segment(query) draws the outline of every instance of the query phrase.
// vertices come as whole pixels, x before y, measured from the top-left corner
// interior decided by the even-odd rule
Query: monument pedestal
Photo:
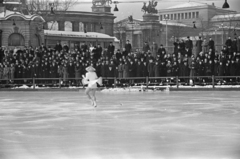
[[[144,43],[145,41],[148,42],[150,44],[152,44],[152,42],[157,42],[155,43],[160,44],[160,31],[162,26],[161,25],[158,20],[159,16],[154,14],[144,14],[143,16],[143,20],[141,24],[143,41]]]
[[[92,12],[101,12],[106,13],[106,12],[110,13],[111,11],[111,7],[109,6],[93,6],[92,8]]]
[[[155,14],[144,14],[143,17],[143,21],[159,21],[159,16]]]

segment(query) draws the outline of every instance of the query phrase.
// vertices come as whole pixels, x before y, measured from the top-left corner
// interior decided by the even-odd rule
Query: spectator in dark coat
[[[147,62],[145,61],[143,62],[143,66],[142,73],[143,77],[145,77],[149,76],[148,71]]]
[[[179,72],[179,68],[176,61],[174,61],[172,67],[172,76],[178,76]]]
[[[235,52],[237,52],[237,38],[234,38],[232,42],[232,46],[231,46],[233,54]]]
[[[129,76],[129,65],[127,61],[125,61],[125,63],[123,65],[123,78],[128,78]]]
[[[208,49],[212,49],[214,52],[215,48],[215,44],[211,37],[209,39],[208,45]]]
[[[88,49],[88,45],[84,42],[81,46],[81,50],[84,52],[86,52]]]
[[[128,39],[125,45],[125,49],[127,53],[130,53],[132,49],[132,45],[130,43]]]
[[[96,54],[95,59],[98,60],[100,59],[101,55],[103,50],[100,44],[98,44],[96,50]]]
[[[196,53],[195,57],[197,57],[202,50],[202,44],[203,42],[200,36],[199,38],[196,42],[196,46],[195,44],[196,48]]]
[[[149,78],[150,77],[154,77],[154,64],[152,59],[150,59],[147,67],[148,71]]]
[[[185,42],[185,47],[190,48],[188,49],[192,51],[193,47],[193,43],[189,36],[188,36],[186,41]]]
[[[157,54],[159,54],[162,59],[162,55],[166,54],[166,50],[163,46],[162,44],[161,44],[158,50]]]
[[[57,65],[53,62],[50,67],[50,77],[53,78],[57,78]]]
[[[167,76],[169,76],[167,77],[172,76],[172,66],[171,61],[167,61],[166,68]]]
[[[229,52],[232,52],[230,51],[232,48],[232,41],[230,36],[229,36],[225,43],[226,46]]]
[[[219,62],[218,69],[217,73],[218,71],[218,76],[223,76],[224,74],[224,68],[225,70],[223,63],[224,62]]]
[[[54,49],[59,52],[62,50],[62,45],[58,42],[55,46],[55,48]]]
[[[236,74],[236,65],[234,60],[232,59],[231,63],[230,64],[230,76],[235,76]]]
[[[230,63],[231,62],[227,61],[224,68],[225,68],[224,71],[224,75],[226,76],[230,76]]]
[[[166,73],[167,75],[166,70],[166,66],[164,61],[161,61],[160,68],[159,73],[160,71],[160,77],[166,77]]]
[[[158,61],[156,61],[153,69],[154,69],[154,77],[160,77],[160,66]]]
[[[118,78],[123,78],[123,68],[124,70],[123,66],[123,62],[120,62],[118,66]]]
[[[112,43],[111,41],[107,49],[107,52],[109,59],[112,57],[115,51],[115,47]]]
[[[240,53],[240,36],[238,36],[237,43],[237,52]]]
[[[143,49],[141,49],[145,52],[148,52],[148,50],[151,50],[149,44],[146,42],[144,42]]]
[[[131,60],[129,64],[129,77],[136,77],[136,66],[132,60]]]

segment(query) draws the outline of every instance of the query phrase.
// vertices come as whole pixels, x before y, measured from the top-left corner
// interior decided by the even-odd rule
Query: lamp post
[[[224,43],[224,30],[223,23],[221,24],[222,32],[222,47]]]
[[[167,23],[169,19],[168,16],[168,15],[163,16],[166,17],[164,19],[166,22],[166,49],[168,46],[168,26],[167,28],[168,23]]]

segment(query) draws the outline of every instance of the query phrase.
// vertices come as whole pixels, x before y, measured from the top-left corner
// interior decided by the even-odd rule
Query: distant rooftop
[[[167,25],[172,26],[186,27],[191,27],[188,25],[180,23],[168,22],[167,21]],[[165,25],[166,25],[166,21],[161,21],[160,24]]]
[[[114,39],[114,41],[118,41],[119,40],[115,37],[110,36],[106,34],[95,32],[86,32],[88,33],[81,32],[65,31],[49,30],[44,30],[45,37],[46,36],[57,36],[72,37],[78,37],[93,38],[95,39],[96,38],[110,39]]]
[[[194,2],[188,2],[186,3],[174,6],[167,8],[168,9],[184,8],[193,7],[206,6],[210,5],[206,3]]]
[[[235,13],[237,14],[228,14],[220,15],[216,15],[210,20],[214,21],[227,20],[239,20],[240,18],[240,13]]]

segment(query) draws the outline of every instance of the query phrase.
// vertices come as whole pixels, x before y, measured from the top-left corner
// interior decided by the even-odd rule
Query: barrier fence
[[[103,80],[103,86],[101,87],[127,87],[131,86],[148,88],[153,87],[155,88],[161,86],[176,86],[176,88],[179,88],[179,86],[211,86],[211,88],[215,88],[216,85],[240,85],[240,76],[196,76],[192,77],[186,76],[177,76],[175,77],[130,77],[126,78],[108,77],[104,77]],[[65,79],[61,78],[19,78],[17,79],[11,79],[13,80],[5,79],[0,79],[0,88],[12,88],[21,86],[26,85],[32,89],[36,89],[36,87],[49,87],[54,88],[71,87],[83,87],[82,82],[82,78],[69,78]]]

